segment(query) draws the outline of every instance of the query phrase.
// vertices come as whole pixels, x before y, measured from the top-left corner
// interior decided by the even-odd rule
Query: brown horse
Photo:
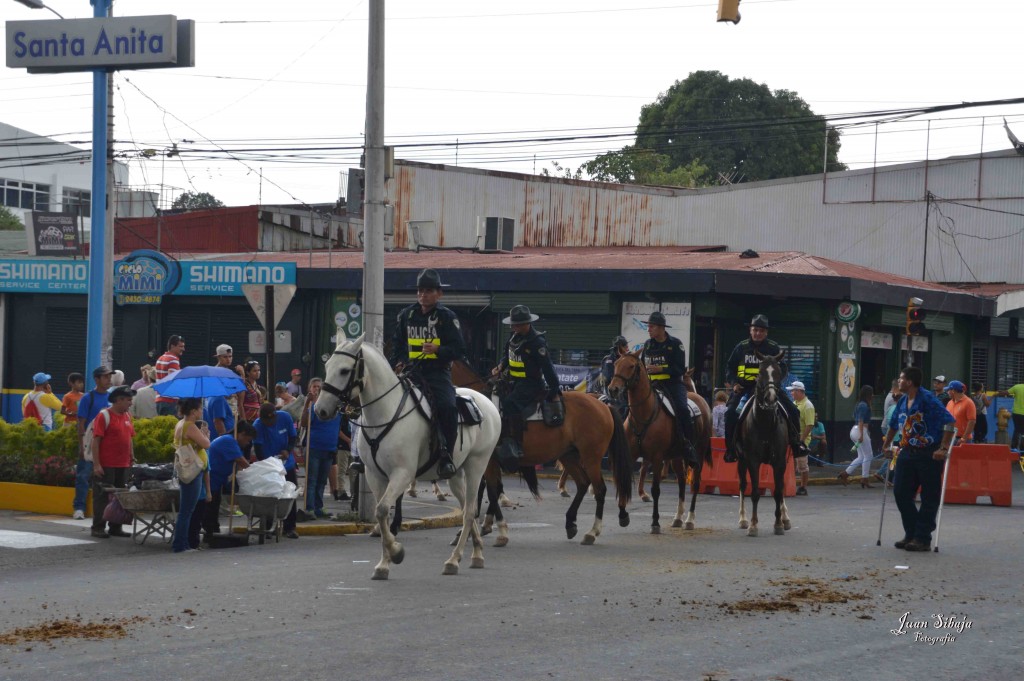
[[[617,410],[603,403],[591,395],[579,392],[562,393],[565,410],[565,421],[561,427],[548,427],[541,421],[527,421],[523,434],[523,456],[519,465],[531,492],[539,498],[535,466],[559,460],[576,483],[576,493],[566,513],[565,530],[570,540],[579,532],[576,523],[578,510],[589,486],[593,484],[596,506],[594,526],[585,534],[582,544],[591,545],[601,533],[606,487],[601,470],[601,461],[605,454],[609,455],[618,504],[622,510],[630,499],[632,483],[632,466],[629,457],[625,431]],[[493,457],[484,475],[489,498],[497,498],[497,490],[501,480],[501,471]],[[464,364],[457,369],[453,366],[453,384],[472,388],[480,379]],[[620,512],[620,525],[628,526],[628,516]]]
[[[660,527],[658,505],[664,462],[669,461],[676,475],[679,489],[679,501],[672,527],[684,527],[683,515],[685,504],[686,472],[688,467],[682,458],[675,418],[662,407],[639,356],[640,350],[620,357],[614,365],[614,375],[609,385],[609,395],[619,400],[623,392],[627,393],[630,413],[625,425],[629,442],[631,459],[642,458],[642,466],[650,465],[653,477],[651,488],[653,503],[651,534],[660,534]],[[685,378],[688,384],[688,396],[698,407],[701,413],[694,421],[696,440],[693,444],[702,463],[688,466],[693,473],[690,506],[685,521],[685,529],[694,529],[695,507],[703,464],[711,464],[711,450],[710,439],[712,424],[710,411],[705,401],[694,390],[690,371]],[[623,512],[620,504],[620,518]]]

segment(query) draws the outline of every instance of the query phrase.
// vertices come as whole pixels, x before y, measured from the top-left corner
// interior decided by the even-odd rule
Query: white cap
[[[805,387],[803,383],[799,381],[795,381],[789,386],[791,390],[798,390],[805,391]]]
[[[226,355],[233,354],[233,350],[231,346],[226,344],[221,344],[216,347],[216,351],[215,356],[221,356]]]
[[[117,387],[123,385],[125,380],[124,373],[120,370],[114,370],[112,374],[111,383],[111,387]]]
[[[943,375],[938,375],[934,377],[935,382],[936,381],[943,382],[943,384],[946,380],[946,377]]]

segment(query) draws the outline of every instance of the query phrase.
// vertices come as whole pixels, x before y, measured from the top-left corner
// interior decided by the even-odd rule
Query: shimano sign
[[[149,16],[63,20],[11,21],[6,24],[7,67],[26,68],[31,72],[40,73],[93,70],[97,68],[128,69],[194,66],[194,22],[190,20],[178,21],[174,15],[155,15]]]

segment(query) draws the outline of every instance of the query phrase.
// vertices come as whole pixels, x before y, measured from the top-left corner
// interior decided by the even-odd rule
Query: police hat
[[[756,314],[752,319],[749,326],[760,328],[769,329],[769,320],[765,315],[761,314]]]
[[[647,321],[647,325],[656,325],[661,326],[665,328],[672,328],[671,326],[667,325],[667,321],[665,316],[662,312],[658,311],[653,311],[650,315]]]
[[[510,315],[502,320],[503,324],[507,325],[531,323],[539,319],[539,316],[531,313],[528,307],[524,305],[516,305],[510,309]]]
[[[612,347],[615,348],[622,346],[628,346],[628,341],[624,336],[620,335],[614,339]]]
[[[425,268],[417,275],[416,286],[417,289],[439,289],[448,288],[449,284],[443,284],[437,271],[431,268]]]

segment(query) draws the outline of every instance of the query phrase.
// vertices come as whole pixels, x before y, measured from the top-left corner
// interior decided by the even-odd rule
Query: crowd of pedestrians
[[[111,489],[127,487],[134,463],[134,420],[174,415],[178,420],[173,437],[174,448],[190,443],[200,462],[202,472],[187,483],[179,481],[180,499],[171,550],[181,552],[205,548],[202,538],[219,533],[222,502],[234,483],[233,474],[259,460],[271,457],[281,458],[288,480],[298,485],[296,451],[307,451],[307,486],[303,519],[324,518],[324,494],[327,487],[336,500],[350,499],[344,485],[350,456],[350,434],[348,420],[341,414],[325,422],[311,411],[320,390],[321,380],[313,377],[304,395],[301,369],[292,370],[290,382],[278,384],[278,403],[268,402],[266,389],[258,383],[262,372],[258,361],[251,360],[235,366],[230,345],[216,346],[215,365],[237,372],[246,389],[234,395],[184,399],[164,397],[153,387],[156,382],[181,370],[186,345],[183,336],[172,335],[157,363],[140,367],[140,377],[130,387],[124,384],[124,374],[101,365],[93,370],[94,388],[84,393],[85,376],[74,372],[67,377],[68,390],[61,400],[53,392],[51,376],[41,371],[33,376],[33,388],[22,400],[23,418],[34,418],[48,431],[57,425],[55,414],[63,415],[64,427],[76,428],[79,444],[72,518],[84,520],[90,489],[93,500],[92,536],[102,538],[131,536],[120,524],[103,520]],[[300,500],[283,522],[284,535],[295,540]]]

